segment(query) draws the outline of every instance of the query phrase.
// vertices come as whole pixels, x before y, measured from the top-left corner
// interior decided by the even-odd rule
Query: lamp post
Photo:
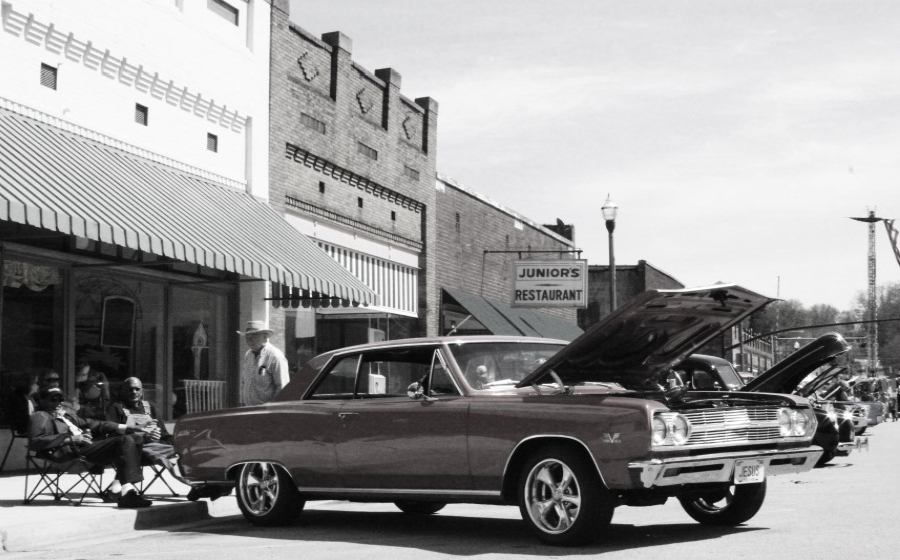
[[[611,199],[609,193],[601,209],[608,233],[609,249],[610,288],[610,314],[617,308],[616,293],[616,272],[614,250],[614,235],[615,223],[618,207]]]

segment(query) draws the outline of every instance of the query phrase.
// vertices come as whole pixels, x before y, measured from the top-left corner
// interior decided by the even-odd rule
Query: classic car
[[[863,400],[854,395],[854,390],[858,382],[858,376],[852,378],[847,382],[841,382],[838,375],[845,377],[850,375],[849,369],[845,366],[836,366],[837,370],[833,380],[816,391],[827,399],[833,400],[837,404],[851,411],[856,421],[856,435],[863,435],[869,427],[876,425],[884,420],[884,407],[881,402]]]
[[[838,357],[849,351],[851,347],[840,334],[831,332],[821,336],[781,360],[765,372],[745,385],[741,390],[746,391],[777,392],[794,393],[810,400],[816,413],[818,425],[813,442],[823,448],[823,454],[816,465],[822,466],[837,456],[847,456],[854,449],[868,449],[867,439],[860,439],[855,434],[855,424],[852,413],[848,414],[844,405],[819,396],[817,391],[834,380],[843,367],[834,364]]]
[[[201,492],[228,492],[235,488],[239,508],[251,523],[264,526],[289,523],[311,499],[391,502],[408,515],[434,514],[450,502],[516,505],[527,527],[540,540],[551,545],[582,545],[604,534],[618,505],[659,505],[675,497],[690,517],[707,525],[736,525],[750,520],[763,504],[768,476],[809,471],[823,451],[811,443],[817,421],[807,399],[786,394],[692,392],[683,387],[664,387],[670,367],[722,332],[772,300],[737,286],[721,285],[706,288],[644,292],[569,343],[539,338],[488,336],[418,338],[375,343],[332,351],[312,359],[272,402],[263,405],[191,414],[179,418],[173,431],[181,479]]]

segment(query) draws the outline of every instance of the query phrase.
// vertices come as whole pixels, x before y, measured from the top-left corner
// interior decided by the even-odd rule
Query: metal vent
[[[57,89],[57,78],[58,68],[42,63],[41,68],[40,81],[42,86],[55,90]]]

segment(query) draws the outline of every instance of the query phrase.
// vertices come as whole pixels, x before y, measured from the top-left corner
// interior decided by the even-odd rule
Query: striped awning
[[[375,293],[327,255],[270,206],[239,189],[106,144],[51,124],[0,108],[0,219],[99,241],[199,265],[308,290],[368,305],[377,303]]]

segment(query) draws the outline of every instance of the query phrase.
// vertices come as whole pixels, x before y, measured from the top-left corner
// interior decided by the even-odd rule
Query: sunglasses
[[[64,400],[64,398],[60,396],[52,396],[54,397],[50,397],[46,400],[48,400],[51,402],[63,402]]]
[[[47,382],[56,382],[58,383],[62,380],[58,377],[51,377],[44,380]]]

